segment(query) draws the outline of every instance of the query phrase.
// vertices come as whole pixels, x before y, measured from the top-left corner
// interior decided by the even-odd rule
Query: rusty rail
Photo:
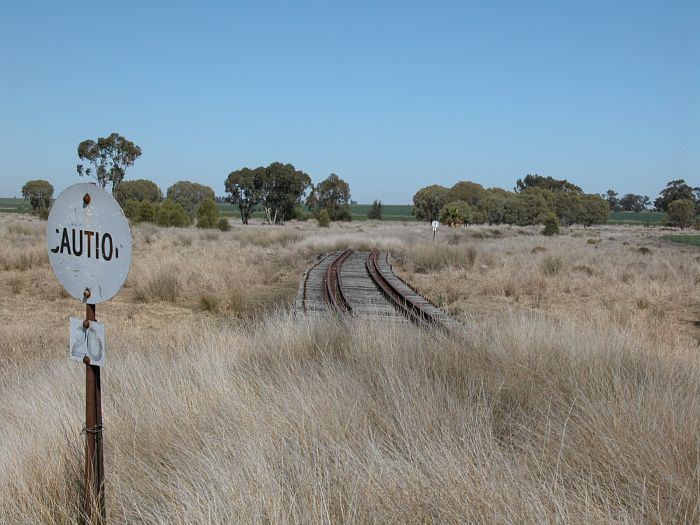
[[[346,259],[353,253],[353,249],[346,249],[329,265],[324,276],[322,287],[324,298],[332,307],[337,313],[351,313],[352,309],[349,304],[343,292],[340,278],[341,268]]]
[[[378,261],[379,257],[379,252],[375,247],[369,255],[366,262],[367,271],[370,277],[380,291],[394,306],[400,313],[416,324],[423,327],[436,328],[445,329],[444,325],[432,315],[424,310],[417,304],[402,294],[381,272]]]

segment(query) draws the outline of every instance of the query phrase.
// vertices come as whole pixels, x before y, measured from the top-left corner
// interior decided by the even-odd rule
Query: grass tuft
[[[442,270],[446,268],[460,270],[472,269],[478,257],[478,251],[472,246],[436,244],[417,245],[412,249],[409,256],[413,267],[413,271],[420,273],[430,273]]]
[[[180,293],[180,286],[178,278],[178,270],[173,266],[168,268],[162,268],[149,278],[147,279],[145,283],[135,288],[135,295],[137,300],[141,302],[149,302],[162,301],[175,303]]]
[[[555,255],[548,255],[543,258],[541,265],[541,268],[544,274],[550,276],[555,276],[562,272],[565,266],[565,261],[561,256]]]

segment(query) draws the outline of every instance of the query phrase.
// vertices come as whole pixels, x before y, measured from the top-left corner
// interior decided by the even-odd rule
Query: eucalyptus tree
[[[90,163],[92,167],[86,167],[82,164],[77,164],[77,171],[79,175],[95,178],[100,186],[104,188],[108,183],[112,183],[112,191],[116,190],[123,179],[127,168],[133,165],[135,161],[142,153],[141,148],[117,133],[113,133],[106,137],[100,137],[95,141],[90,139],[82,141],[78,146],[77,150],[79,158]]]

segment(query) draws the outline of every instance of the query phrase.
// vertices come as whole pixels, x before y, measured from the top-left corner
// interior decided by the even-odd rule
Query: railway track
[[[352,255],[353,251],[348,249],[343,252],[328,265],[322,282],[323,284],[322,288],[325,300],[337,313],[352,313],[352,308],[348,302],[343,292],[343,288],[340,277],[342,266],[346,259]]]
[[[443,328],[442,324],[428,311],[422,308],[407,295],[391,282],[382,272],[379,262],[379,250],[373,249],[368,256],[366,260],[367,273],[386,299],[403,315],[411,321],[418,325],[431,328]]]
[[[408,320],[424,328],[450,331],[458,325],[451,317],[424,298],[396,275],[388,260],[388,254],[374,250],[370,252],[357,252],[349,249],[319,256],[316,261],[303,275],[295,304],[297,310],[309,314],[331,311],[344,315],[352,315],[359,318],[379,319],[404,322]]]

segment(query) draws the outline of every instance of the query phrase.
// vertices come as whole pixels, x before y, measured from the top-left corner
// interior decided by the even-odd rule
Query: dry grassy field
[[[698,523],[700,514],[700,249],[663,241],[661,229],[624,226],[568,230],[553,239],[538,234],[538,228],[484,227],[440,230],[433,246],[429,226],[413,223],[353,223],[320,229],[313,223],[292,223],[280,227],[235,225],[230,233],[135,226],[133,263],[127,285],[115,299],[97,308],[97,318],[107,324],[107,365],[103,372],[108,516],[114,523],[543,523]],[[75,523],[79,513],[82,475],[84,369],[68,359],[68,317],[84,315],[80,303],[65,294],[52,273],[45,251],[43,222],[26,216],[0,215],[0,523]],[[450,337],[368,322],[299,318],[289,311],[301,274],[317,253],[348,247],[391,250],[396,271],[465,324],[465,335]]]

